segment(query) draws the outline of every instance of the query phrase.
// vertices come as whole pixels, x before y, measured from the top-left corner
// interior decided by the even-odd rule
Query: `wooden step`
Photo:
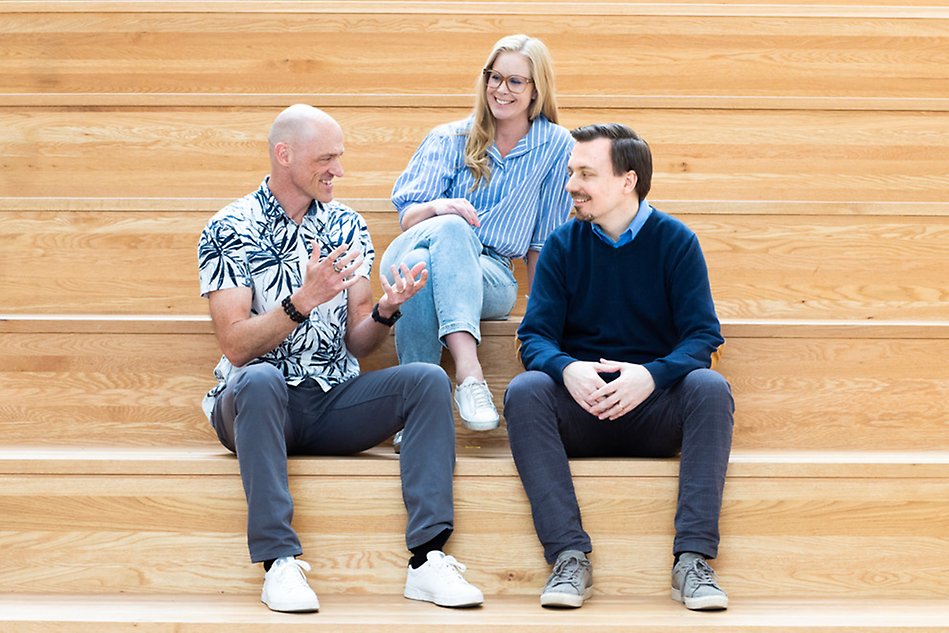
[[[460,631],[471,633],[543,631],[547,633],[638,631],[653,633],[756,633],[775,632],[944,633],[949,614],[945,604],[936,600],[902,599],[754,599],[731,596],[728,612],[689,613],[667,598],[630,596],[621,598],[596,595],[578,611],[548,611],[539,607],[536,596],[487,596],[483,608],[464,610],[441,609],[395,596],[320,595],[321,611],[317,614],[278,614],[267,611],[255,595],[239,596],[206,595],[139,596],[121,595],[0,595],[0,625],[6,633],[115,633],[132,631],[150,633],[245,633],[295,631],[344,631],[350,633],[406,633]]]
[[[726,321],[722,328],[727,341],[718,369],[730,380],[737,403],[734,448],[761,449],[922,450],[949,445],[949,419],[945,403],[949,397],[949,323],[763,321],[759,322]],[[217,446],[217,441],[200,408],[201,397],[214,384],[212,369],[220,357],[208,317],[0,315],[0,439],[7,445],[64,446]],[[481,356],[498,406],[509,381],[522,370],[515,353],[516,318],[505,322],[484,322]],[[459,446],[507,447],[505,427],[486,433],[468,432],[458,425]],[[392,339],[362,364],[364,371],[396,364]],[[452,374],[452,365],[446,354],[443,366]]]
[[[905,203],[854,205],[849,203],[658,201],[653,204],[685,221],[699,236],[708,263],[714,298],[721,318],[879,319],[949,319],[949,290],[946,286],[945,244],[949,242],[949,206]],[[206,301],[199,296],[196,253],[197,238],[210,216],[229,201],[217,199],[179,199],[133,200],[0,198],[0,238],[6,246],[0,254],[0,269],[5,272],[5,311],[14,313],[179,314],[207,314]],[[379,261],[388,244],[400,233],[396,215],[387,199],[358,199],[350,202],[367,220]],[[523,314],[527,290],[525,266],[519,259],[515,268],[522,290],[514,314]],[[375,295],[382,294],[377,275],[373,275]]]
[[[62,449],[42,451],[8,448],[0,454],[0,593],[252,594],[260,589],[260,569],[248,562],[245,541],[246,508],[236,460],[223,450]],[[722,547],[716,566],[728,591],[745,598],[948,598],[949,587],[940,581],[949,540],[949,451],[881,452],[735,451],[730,464],[722,515]],[[352,458],[292,458],[290,476],[296,505],[294,518],[319,594],[399,594],[405,573],[404,510],[401,500],[397,457],[381,449]],[[590,459],[571,462],[586,527],[593,539],[598,593],[611,596],[663,596],[667,594],[678,460]],[[455,482],[456,532],[449,550],[470,567],[468,577],[489,594],[534,596],[549,572],[532,528],[528,505],[509,454],[464,449],[459,456]]]
[[[500,34],[523,32],[543,38],[552,52],[563,102],[573,107],[631,94],[657,97],[737,95],[747,100],[803,96],[841,107],[842,101],[861,100],[866,104],[891,99],[921,98],[945,102],[946,65],[937,53],[949,44],[943,24],[949,11],[936,0],[915,0],[898,6],[825,0],[762,3],[636,2],[558,3],[514,2],[254,2],[2,2],[6,54],[0,64],[5,80],[0,103],[43,105],[278,105],[292,99],[312,101],[344,94],[397,96],[405,106],[428,107],[467,103],[474,75]],[[404,33],[426,33],[416,46],[405,47]]]
[[[872,201],[945,202],[949,179],[944,168],[944,149],[949,143],[949,111],[864,110],[723,110],[713,109],[579,106],[561,108],[561,123],[569,128],[609,119],[629,123],[650,143],[654,159],[653,197],[657,199],[702,200],[713,196],[741,200]],[[0,109],[0,145],[4,145],[4,180],[0,182],[0,196],[89,197],[238,197],[256,189],[268,170],[266,133],[287,99],[281,106],[230,108],[154,108],[150,106],[86,108],[34,107]],[[339,198],[385,198],[426,133],[436,125],[468,116],[471,106],[435,108],[356,104],[327,107],[346,132],[346,174],[335,187]]]

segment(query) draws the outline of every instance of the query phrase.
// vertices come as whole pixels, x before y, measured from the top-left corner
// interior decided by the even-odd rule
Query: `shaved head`
[[[268,134],[268,138],[271,155],[273,155],[274,147],[279,143],[293,144],[310,142],[316,135],[330,131],[336,131],[340,130],[338,123],[330,116],[323,111],[307,104],[294,104],[283,110],[275,119]]]
[[[344,151],[342,127],[329,115],[317,108],[304,104],[295,104],[285,109],[275,118],[268,135],[271,170],[269,181],[270,188],[287,211],[292,207],[291,217],[297,217],[297,211],[304,210],[312,200],[327,202],[333,199],[333,181],[344,174],[340,159]]]

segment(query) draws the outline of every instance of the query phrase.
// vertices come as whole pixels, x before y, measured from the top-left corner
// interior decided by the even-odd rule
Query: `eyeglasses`
[[[506,84],[508,90],[512,93],[519,94],[524,92],[528,84],[533,83],[533,80],[522,76],[516,75],[505,76],[489,68],[485,68],[483,71],[487,87],[495,89],[500,87],[502,83]]]

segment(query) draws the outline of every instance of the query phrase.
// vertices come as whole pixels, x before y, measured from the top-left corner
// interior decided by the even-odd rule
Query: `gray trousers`
[[[601,420],[583,410],[563,387],[543,372],[531,371],[516,376],[505,393],[504,410],[514,460],[531,505],[534,525],[548,563],[553,563],[560,552],[571,549],[589,552],[593,549],[590,538],[583,528],[567,457],[672,457],[681,451],[678,498],[675,525],[674,554],[689,551],[716,558],[719,541],[719,521],[725,477],[731,446],[734,405],[729,385],[721,375],[710,370],[700,368],[669,388],[656,391],[635,409],[615,421]]]
[[[409,549],[425,543],[453,525],[452,479],[455,461],[455,435],[449,378],[439,366],[417,363],[365,373],[325,392],[310,379],[299,386],[288,386],[279,370],[266,362],[243,367],[230,377],[227,388],[216,398],[211,421],[223,446],[236,453],[248,508],[247,537],[251,560],[257,562],[303,553],[297,534],[292,528],[293,504],[288,485],[287,455],[349,455],[371,448],[404,427],[400,461],[403,500],[408,513],[406,544]]]

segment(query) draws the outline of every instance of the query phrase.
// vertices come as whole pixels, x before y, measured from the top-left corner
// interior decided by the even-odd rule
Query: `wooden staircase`
[[[944,580],[949,541],[949,155],[948,7],[936,0],[914,0],[898,7],[834,0],[702,3],[609,0],[600,3],[223,1],[0,2],[0,165],[0,575],[0,630],[5,633],[325,631],[479,631],[940,632],[949,630],[949,585]],[[726,613],[691,613],[668,598],[678,460],[588,459],[570,463],[594,547],[596,596],[577,612],[543,611],[536,598],[547,574],[503,428],[479,435],[457,427],[456,533],[449,546],[487,596],[483,608],[451,611],[402,599],[406,559],[397,458],[387,444],[347,458],[292,458],[290,468],[298,528],[322,608],[316,615],[273,614],[258,602],[262,571],[247,561],[245,507],[236,461],[217,441],[198,406],[219,355],[196,277],[196,236],[214,210],[255,188],[266,171],[266,131],[277,111],[298,100],[324,107],[341,122],[347,135],[341,198],[365,215],[379,255],[399,231],[387,198],[392,183],[429,127],[467,114],[472,74],[498,36],[518,31],[542,37],[554,54],[562,121],[568,127],[607,119],[628,122],[649,140],[657,161],[652,203],[689,223],[702,242],[727,343],[718,368],[732,383],[737,405],[734,447],[726,484],[718,572],[732,602]],[[509,321],[485,323],[482,357],[497,402],[520,367],[513,349],[523,298]],[[396,362],[391,340],[362,365],[369,370]]]

